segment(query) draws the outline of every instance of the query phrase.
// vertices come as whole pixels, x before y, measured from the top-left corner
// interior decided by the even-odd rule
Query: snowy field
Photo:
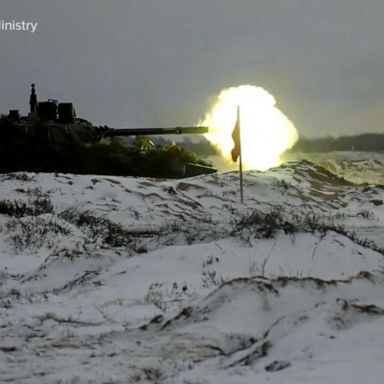
[[[352,151],[346,152],[340,151],[342,152],[319,153],[303,154],[295,154],[290,156],[285,160],[300,160],[305,159],[318,164],[346,179],[355,183],[368,183],[384,185],[384,152],[381,153]]]
[[[163,383],[198,384],[269,383],[384,383],[384,187],[377,184],[353,184],[308,161],[296,161],[264,173],[254,171],[245,173],[245,205],[238,202],[238,174],[234,172],[178,180],[20,173],[0,175],[0,383]],[[383,160],[372,158],[364,163],[375,175],[377,181],[383,176]],[[364,173],[348,166],[342,175]]]

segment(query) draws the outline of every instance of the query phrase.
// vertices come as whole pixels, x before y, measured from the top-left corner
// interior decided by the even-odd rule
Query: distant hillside
[[[350,136],[341,136],[336,138],[332,137],[313,139],[302,137],[299,140],[289,152],[318,152],[341,151],[349,151],[353,150],[360,151],[384,151],[384,134],[376,133],[365,133],[367,134],[362,134]]]
[[[300,137],[294,147],[286,152],[295,153],[299,152],[310,153],[316,152],[318,153],[334,151],[347,151],[384,152],[384,133],[367,133],[357,135],[334,137],[328,137],[313,139],[304,137]],[[190,138],[183,138],[176,141],[178,145],[199,155],[204,157],[209,156],[213,156],[219,154],[218,150],[215,146],[202,136],[194,137],[192,141]],[[174,141],[163,137],[151,137],[151,140],[158,144],[164,145]]]

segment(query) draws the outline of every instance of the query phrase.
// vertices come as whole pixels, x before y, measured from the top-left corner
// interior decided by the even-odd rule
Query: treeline
[[[367,134],[362,134],[350,136],[341,136],[336,138],[332,137],[328,137],[315,139],[309,139],[304,137],[300,138],[293,148],[288,152],[318,152],[341,151],[373,151],[377,152],[384,151],[384,134],[376,133],[365,133]]]

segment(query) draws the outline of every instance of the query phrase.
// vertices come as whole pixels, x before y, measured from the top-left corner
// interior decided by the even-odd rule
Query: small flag
[[[239,158],[239,170],[240,192],[240,197],[241,203],[244,203],[243,184],[243,176],[242,161],[241,144],[240,121],[240,106],[238,106],[237,111],[237,116],[235,125],[234,129],[232,133],[232,137],[235,145],[231,152],[232,159],[235,163]]]
[[[240,131],[240,108],[238,105],[237,112],[237,116],[236,123],[234,129],[232,133],[232,137],[235,145],[231,152],[231,155],[233,162],[237,162],[237,160],[239,157],[241,153]]]

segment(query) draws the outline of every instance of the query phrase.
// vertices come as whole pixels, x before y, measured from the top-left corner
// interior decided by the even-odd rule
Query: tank
[[[73,102],[62,102],[52,99],[45,101],[37,101],[36,89],[32,83],[29,103],[30,109],[28,116],[21,116],[18,110],[14,109],[10,110],[8,115],[1,115],[0,120],[0,140],[7,145],[17,145],[23,142],[23,138],[32,139],[33,142],[45,144],[48,148],[63,148],[72,143],[83,144],[97,143],[102,139],[123,136],[181,135],[188,134],[201,134],[208,133],[209,129],[206,127],[192,127],[132,128],[122,128],[96,127],[87,120],[76,117],[75,108]],[[190,176],[197,174],[214,172],[215,170],[208,167],[194,166],[192,163],[185,167],[185,175]]]

